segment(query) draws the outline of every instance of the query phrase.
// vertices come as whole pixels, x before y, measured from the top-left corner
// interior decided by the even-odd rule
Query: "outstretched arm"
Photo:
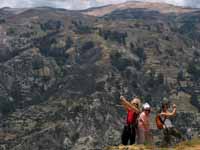
[[[127,112],[129,109],[130,109],[127,104],[128,102],[125,98],[124,96],[120,96],[121,103]]]
[[[167,117],[175,116],[176,114],[176,106],[177,105],[173,104],[173,111],[171,112],[162,112],[160,115]]]
[[[139,113],[139,109],[134,106],[123,97],[125,96],[120,96],[121,103],[127,111],[131,109],[132,110],[136,112],[137,113]]]

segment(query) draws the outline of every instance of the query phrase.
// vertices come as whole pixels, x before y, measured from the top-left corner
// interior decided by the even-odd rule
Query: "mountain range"
[[[171,102],[177,104],[178,113],[173,122],[181,131],[186,139],[190,133],[196,138],[200,133],[200,56],[200,10],[196,9],[179,7],[160,3],[127,2],[122,4],[111,5],[79,11],[43,7],[22,9],[6,8],[0,9],[0,130],[0,150],[68,150],[91,149],[101,149],[109,145],[119,145],[126,113],[120,104],[119,96],[123,95],[129,100],[134,96],[140,96],[143,103],[147,102],[152,106],[151,123],[152,131],[156,145],[160,145],[161,133],[155,126],[155,116],[164,97],[168,98]],[[192,130],[188,134],[188,129]]]

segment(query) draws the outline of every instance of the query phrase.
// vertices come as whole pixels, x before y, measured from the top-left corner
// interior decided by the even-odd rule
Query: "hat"
[[[169,101],[165,96],[162,101],[162,105],[169,105],[171,103]]]
[[[163,100],[163,102],[169,102],[168,98],[164,97]]]
[[[150,110],[151,107],[150,106],[148,103],[144,103],[146,104],[143,104],[142,108],[145,110]]]

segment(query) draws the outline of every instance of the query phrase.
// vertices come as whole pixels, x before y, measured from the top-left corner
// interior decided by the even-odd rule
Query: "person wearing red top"
[[[120,98],[122,104],[127,112],[126,123],[123,130],[121,140],[122,138],[122,143],[123,145],[127,145],[130,139],[130,145],[134,144],[135,143],[136,135],[137,120],[140,110],[139,112],[140,99],[136,97],[130,102],[128,102],[122,95]]]

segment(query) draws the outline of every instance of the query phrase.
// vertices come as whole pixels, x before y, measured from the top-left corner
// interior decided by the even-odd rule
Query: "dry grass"
[[[181,143],[176,146],[176,150],[200,150],[200,139],[198,138],[199,139],[194,139],[190,141],[186,141]]]
[[[182,142],[178,144],[175,148],[159,148],[154,146],[148,145],[136,145],[126,146],[122,145],[116,146],[109,146],[105,147],[105,150],[200,150],[200,139],[192,139],[194,140]]]

